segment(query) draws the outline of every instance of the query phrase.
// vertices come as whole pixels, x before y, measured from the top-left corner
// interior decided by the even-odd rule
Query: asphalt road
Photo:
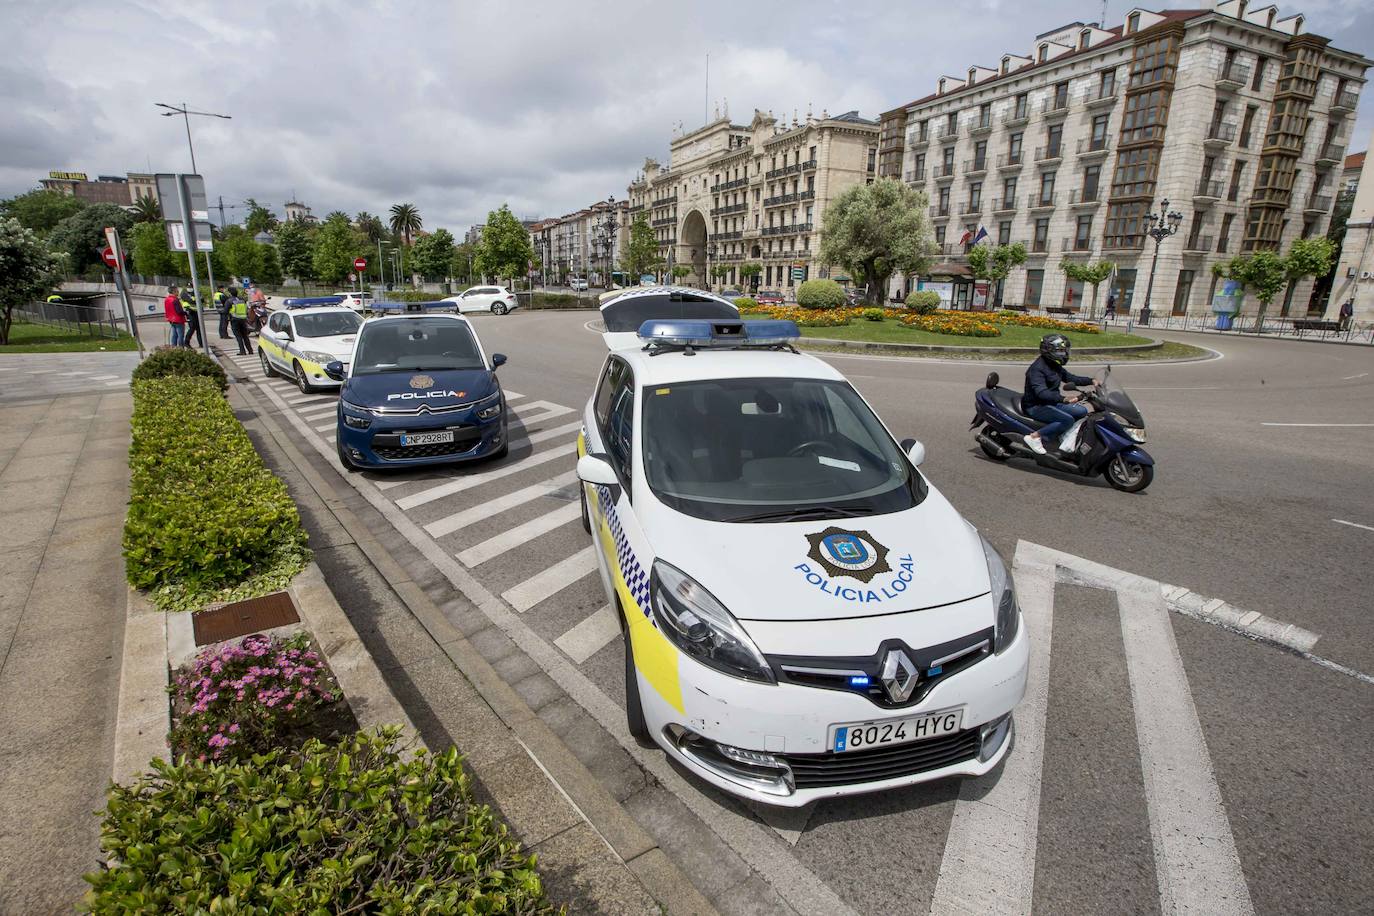
[[[1367,912],[1374,887],[1374,777],[1362,762],[1374,742],[1374,625],[1370,618],[1374,532],[1332,519],[1373,527],[1374,350],[1335,345],[1178,335],[1223,350],[1223,359],[1166,365],[1125,365],[1113,373],[1144,411],[1158,476],[1144,495],[1121,494],[1103,483],[984,459],[968,430],[973,392],[993,367],[1017,388],[1019,371],[1009,366],[828,354],[897,434],[925,441],[927,477],[1010,559],[1016,556],[1018,585],[1040,658],[1039,691],[1017,713],[1017,741],[1004,765],[984,780],[938,784],[826,803],[786,819],[754,811],[664,767],[660,752],[633,747],[621,721],[623,659],[575,512],[571,436],[605,355],[600,337],[584,328],[592,313],[520,312],[474,321],[487,348],[511,357],[501,374],[517,415],[512,437],[530,439],[499,465],[398,476],[351,475],[413,546],[435,545],[513,611],[493,619],[590,714],[584,753],[606,764],[594,769],[621,798],[631,765],[662,784],[626,802],[723,912],[1053,912]],[[1319,634],[1313,653],[1343,670],[1162,609],[1157,582],[1171,583]],[[1027,545],[1040,545],[1155,581],[1153,606],[1130,588],[1085,588],[1059,581]],[[271,398],[325,461],[333,451],[329,397],[296,397],[277,381]],[[768,894],[741,900],[725,887],[768,886]],[[626,754],[609,755],[601,741],[619,742]]]

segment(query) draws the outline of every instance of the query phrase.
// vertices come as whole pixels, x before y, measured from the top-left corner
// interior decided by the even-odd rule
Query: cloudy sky
[[[331,210],[385,212],[396,201],[416,204],[427,226],[462,231],[504,201],[521,217],[557,215],[623,190],[647,154],[664,158],[673,125],[699,126],[709,106],[727,103],[734,119],[747,121],[755,107],[780,113],[858,110],[869,117],[928,92],[938,74],[964,72],[973,62],[995,67],[1002,51],[1028,52],[1035,34],[1069,22],[1098,20],[1101,2],[970,0],[959,3],[790,0],[786,4],[709,0],[671,4],[632,2],[531,3],[520,0],[296,0],[126,0],[117,4],[64,0],[0,0],[7,41],[0,72],[6,103],[0,107],[0,196],[29,190],[53,168],[98,174],[190,170],[182,120],[158,117],[157,101],[233,115],[233,120],[193,119],[197,161],[211,195],[231,204],[250,196],[280,209],[294,195],[322,215]],[[1280,6],[1281,14],[1306,13],[1308,30],[1331,37],[1337,46],[1374,56],[1374,1],[1310,0],[1302,7]],[[1374,90],[1364,91],[1351,149],[1364,149],[1374,128]],[[1129,6],[1112,0],[1106,21],[1118,25]]]

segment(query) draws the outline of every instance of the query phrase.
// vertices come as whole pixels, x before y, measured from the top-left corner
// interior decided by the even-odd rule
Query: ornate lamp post
[[[615,212],[615,199],[612,195],[607,198],[607,209],[605,219],[600,225],[603,236],[603,244],[605,249],[606,272],[603,279],[604,285],[608,290],[611,286],[611,278],[614,268],[613,262],[616,232],[619,226]]]
[[[707,274],[706,281],[708,290],[714,290],[715,281],[712,265],[712,261],[717,257],[719,249],[714,238],[708,235],[708,239],[706,248],[707,262]]]
[[[1156,242],[1147,288],[1145,304],[1140,316],[1140,324],[1148,325],[1151,308],[1153,285],[1161,241],[1177,233],[1184,215],[1177,211],[1169,211],[1169,199],[1163,199],[1159,213],[1148,213],[1146,233]]]

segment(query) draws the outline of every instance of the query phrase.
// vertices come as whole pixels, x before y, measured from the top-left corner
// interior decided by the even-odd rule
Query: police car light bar
[[[390,311],[406,313],[423,313],[435,309],[451,311],[455,305],[451,302],[436,301],[428,302],[396,302],[385,301],[381,302],[375,302],[367,307],[372,311]]]
[[[299,297],[284,299],[283,306],[288,309],[303,308],[322,306],[337,305],[342,302],[343,297],[339,295],[312,297]]]
[[[649,345],[708,348],[749,346],[760,347],[789,345],[801,336],[796,323],[790,320],[692,319],[656,319],[644,321],[637,335]]]

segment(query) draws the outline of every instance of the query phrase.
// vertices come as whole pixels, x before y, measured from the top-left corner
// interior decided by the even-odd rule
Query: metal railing
[[[1339,161],[1341,158],[1342,144],[1337,142],[1329,142],[1318,148],[1316,159],[1319,161]]]
[[[1207,253],[1211,251],[1213,246],[1213,236],[1209,235],[1200,235],[1194,238],[1187,239],[1184,244],[1183,253]]]
[[[1098,102],[1109,100],[1115,100],[1118,94],[1118,87],[1114,82],[1106,86],[1099,85],[1090,91],[1085,100],[1087,104],[1091,105]]]
[[[1203,142],[1212,142],[1229,143],[1235,139],[1237,130],[1236,125],[1232,122],[1220,122],[1211,124]]]
[[[938,205],[930,207],[930,214],[932,218],[943,218],[951,216],[951,206],[947,205]]]
[[[1213,180],[1204,178],[1199,180],[1195,188],[1194,197],[1203,197],[1219,199],[1222,195],[1222,182],[1218,180]]]
[[[120,326],[121,320],[111,309],[104,307],[62,302],[31,302],[14,308],[13,319],[17,322],[30,322],[77,332],[85,336],[109,338],[117,338],[124,333]]]
[[[1072,189],[1070,192],[1069,201],[1070,205],[1077,204],[1096,203],[1100,201],[1100,188],[1094,187],[1090,188],[1086,188]]]
[[[926,171],[923,167],[919,169],[909,170],[906,174],[905,180],[908,182],[922,182],[926,180]]]
[[[932,174],[935,179],[947,178],[954,176],[954,166],[951,164],[948,165],[942,164],[934,167]]]
[[[1035,156],[1036,162],[1061,159],[1063,154],[1062,143],[1036,148]]]
[[[959,128],[957,124],[952,126],[948,125],[941,128],[937,128],[934,134],[936,141],[954,140],[959,134]]]
[[[1107,136],[1082,138],[1077,141],[1076,150],[1077,154],[1081,155],[1099,152],[1106,152],[1109,148],[1111,139]]]
[[[727,191],[746,186],[750,180],[746,177],[723,182],[717,185],[713,185],[711,189],[712,193]]]
[[[1224,64],[1218,69],[1218,83],[1233,84],[1241,87],[1250,80],[1251,70],[1249,65],[1231,61],[1230,65]]]
[[[1345,91],[1335,94],[1331,108],[1333,109],[1340,108],[1347,109],[1352,111],[1358,107],[1358,96],[1355,92]]]
[[[1041,107],[1042,114],[1049,116],[1067,113],[1069,106],[1069,101],[1068,94],[1064,93],[1050,98],[1043,101]]]
[[[990,131],[993,125],[991,115],[981,118],[970,123],[969,127],[970,133],[980,133]]]
[[[995,198],[990,201],[992,212],[1014,211],[1016,208],[1015,197],[1009,197],[1007,198]]]
[[[984,156],[983,158],[965,159],[963,165],[965,173],[972,172],[982,172],[987,170],[987,160]]]
[[[1328,195],[1312,194],[1309,198],[1306,209],[1316,211],[1329,212],[1332,208],[1333,202],[1333,198]]]
[[[1071,252],[1090,253],[1092,249],[1092,238],[1090,236],[1085,238],[1069,237],[1062,238],[1061,243],[1060,250],[1066,252]]]
[[[1032,209],[1039,208],[1051,208],[1056,206],[1056,195],[1053,193],[1034,193],[1028,196],[1027,203],[1027,207]]]
[[[999,154],[997,162],[999,168],[1015,166],[1019,166],[1023,163],[1024,155],[1023,151],[1016,153],[1005,153]]]

